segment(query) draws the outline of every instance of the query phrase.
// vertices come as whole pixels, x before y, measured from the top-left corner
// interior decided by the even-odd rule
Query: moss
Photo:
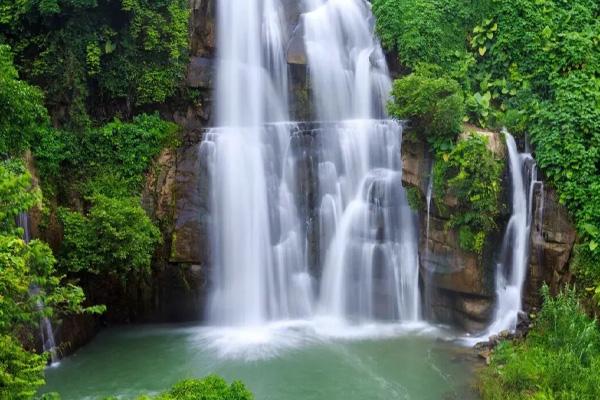
[[[425,210],[426,206],[424,197],[421,191],[417,188],[413,186],[410,186],[405,188],[407,198],[409,206],[413,211],[418,212]]]

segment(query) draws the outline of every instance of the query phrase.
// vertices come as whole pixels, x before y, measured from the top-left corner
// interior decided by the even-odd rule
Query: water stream
[[[517,327],[519,314],[523,310],[522,295],[529,265],[530,245],[530,239],[533,217],[533,197],[536,186],[541,186],[542,182],[537,179],[537,171],[535,161],[530,153],[519,153],[514,137],[505,131],[508,155],[511,189],[511,215],[506,228],[500,252],[500,257],[496,269],[495,283],[496,287],[496,306],[494,316],[491,324],[481,337],[485,339],[490,336],[505,331],[514,332]]]
[[[39,320],[40,338],[42,346],[42,350],[50,355],[50,364],[56,364],[59,360],[53,327],[49,318],[44,316]],[[17,226],[23,229],[23,240],[28,244],[31,240],[29,215],[24,212],[19,214],[17,222]],[[29,290],[31,296],[39,294],[40,289],[36,286],[32,286]],[[41,300],[38,300],[36,304],[37,309],[42,310],[44,306]]]

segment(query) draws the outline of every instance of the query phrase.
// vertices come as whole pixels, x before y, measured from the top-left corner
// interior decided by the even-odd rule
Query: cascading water
[[[320,287],[319,314],[344,321],[353,320],[360,322],[378,320],[411,321],[419,319],[418,254],[414,214],[410,210],[402,184],[401,148],[402,128],[396,121],[385,120],[385,104],[389,97],[391,82],[382,50],[374,34],[373,20],[368,4],[361,0],[306,0],[306,11],[302,17],[311,83],[317,117],[329,125],[319,142],[320,157],[318,168],[320,204],[319,210],[320,244],[323,275]]]
[[[40,321],[40,336],[43,351],[50,355],[50,363],[55,364],[58,360],[57,348],[55,340],[54,333],[50,320],[46,317],[42,317]],[[31,237],[29,221],[29,217],[27,213],[20,213],[17,220],[17,225],[23,229],[23,240],[27,243],[31,242]],[[30,297],[39,294],[40,289],[36,286],[30,287]],[[37,310],[42,310],[44,306],[41,300],[38,300],[36,304]]]
[[[220,325],[243,326],[259,326],[270,320],[302,316],[311,313],[311,284],[306,265],[305,238],[291,191],[295,186],[295,176],[290,151],[290,134],[295,125],[285,121],[289,119],[287,101],[287,65],[284,57],[282,15],[280,4],[274,0],[220,0],[218,4],[218,59],[219,63],[216,92],[216,127],[209,131],[200,147],[201,156],[208,160],[211,175],[212,217],[212,243],[214,274],[209,314],[212,322]]]
[[[514,331],[517,326],[519,314],[522,310],[522,294],[529,263],[530,241],[533,209],[533,195],[536,186],[542,184],[537,178],[537,172],[535,162],[530,153],[519,153],[514,139],[510,134],[505,133],[509,159],[509,166],[511,181],[511,198],[512,212],[505,233],[502,245],[499,264],[497,265],[496,286],[497,303],[493,321],[483,336],[487,337],[505,330]]]
[[[320,313],[342,319],[375,320],[416,320],[419,316],[418,265],[415,218],[408,206],[401,181],[401,126],[393,121],[382,119],[391,84],[382,50],[373,33],[373,19],[366,1],[309,0],[304,3],[305,12],[302,16],[313,96],[319,122],[310,124],[317,134],[319,159],[317,167],[319,244],[316,267],[323,270],[320,289],[308,272],[309,233],[307,215],[300,215],[298,174],[292,139],[299,131],[299,124],[288,122],[288,72],[285,54],[286,39],[280,0],[218,0],[218,67],[216,91],[216,127],[208,131],[199,149],[210,169],[211,195],[213,281],[209,307],[210,321],[217,325],[255,327],[272,321],[313,316],[316,291]]]

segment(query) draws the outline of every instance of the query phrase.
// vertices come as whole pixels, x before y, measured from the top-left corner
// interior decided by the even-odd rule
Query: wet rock
[[[204,164],[207,160],[202,160],[199,155],[198,145],[179,149],[177,170],[174,188],[175,206],[175,225],[172,237],[172,248],[170,262],[175,263],[206,264],[210,259],[210,248],[207,234],[210,219],[208,189],[208,167]]]
[[[187,79],[187,84],[189,87],[198,88],[209,89],[213,88],[213,81],[215,73],[212,59],[201,57],[192,57],[188,66]]]
[[[287,48],[287,61],[289,64],[302,65],[307,65],[307,56],[306,49],[304,41],[304,30],[302,25],[298,25],[293,32]]]
[[[539,290],[543,283],[548,284],[553,293],[558,292],[560,288],[572,281],[572,274],[569,270],[569,263],[576,238],[576,231],[565,206],[561,205],[554,189],[544,186],[543,188],[538,186],[534,194],[533,205],[534,212],[532,224],[530,260],[529,270],[524,295],[524,303],[527,310],[541,305],[541,299]]]

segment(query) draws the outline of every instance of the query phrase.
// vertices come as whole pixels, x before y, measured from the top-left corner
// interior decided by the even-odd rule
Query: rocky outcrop
[[[420,232],[421,281],[426,316],[436,321],[450,324],[470,332],[480,331],[488,324],[493,312],[495,301],[495,252],[502,239],[503,226],[489,238],[482,257],[462,250],[458,244],[457,232],[447,227],[447,218],[435,206],[436,201],[432,201],[428,222],[425,207],[418,209],[421,223]],[[533,205],[534,210],[531,234],[530,266],[524,291],[524,303],[526,310],[540,306],[539,288],[546,282],[554,292],[567,283],[573,281],[569,266],[572,249],[576,239],[576,232],[565,207],[559,204],[555,190],[539,185],[534,192]],[[403,144],[403,185],[419,190],[421,198],[425,199],[430,175],[431,162],[427,147],[408,131]],[[505,143],[497,133],[482,131],[474,127],[467,127],[466,131],[475,131],[488,137],[488,146],[496,155],[506,158]],[[509,177],[504,175],[504,197],[509,196]],[[456,199],[446,198],[442,200],[446,207],[452,207]]]
[[[481,330],[487,325],[493,310],[494,299],[493,249],[491,243],[496,241],[497,237],[489,237],[490,245],[486,246],[483,257],[460,248],[457,231],[448,227],[448,215],[436,207],[437,202],[441,201],[446,209],[456,206],[457,198],[446,197],[440,200],[432,200],[428,217],[425,205],[419,209],[420,230],[419,245],[424,313],[427,318],[473,332]],[[419,139],[409,130],[406,134],[402,147],[403,165],[403,185],[418,190],[422,199],[426,198],[431,173],[432,161],[427,145]],[[488,144],[493,152],[499,155],[503,154],[503,144],[498,135],[491,132],[483,132],[488,138]],[[468,132],[475,131],[469,127]],[[464,137],[471,133],[464,133]]]
[[[556,293],[559,289],[573,280],[573,276],[569,268],[569,263],[576,238],[576,231],[565,206],[560,204],[554,189],[545,186],[538,187],[534,194],[533,203],[534,212],[532,225],[531,240],[530,266],[524,296],[524,303],[527,308],[539,307],[541,303],[539,290],[543,283],[548,284],[552,292]]]

